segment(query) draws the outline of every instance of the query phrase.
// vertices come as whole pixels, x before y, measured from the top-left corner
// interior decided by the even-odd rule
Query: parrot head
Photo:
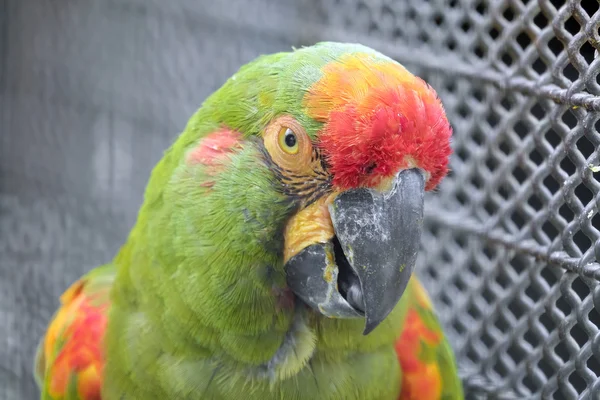
[[[379,325],[399,302],[414,269],[421,237],[424,192],[435,188],[448,171],[451,129],[443,108],[434,90],[395,61],[369,48],[359,45],[328,42],[286,53],[263,56],[243,67],[207,100],[190,122],[182,145],[185,153],[186,189],[179,187],[197,207],[205,207],[216,222],[211,228],[215,235],[224,229],[230,232],[218,243],[234,251],[239,250],[241,260],[254,244],[271,255],[273,270],[284,277],[286,288],[317,313],[333,318],[365,318],[365,335]],[[226,220],[236,217],[242,226],[239,231],[227,228]],[[212,206],[211,197],[220,199],[219,207]],[[201,192],[202,200],[191,195]]]

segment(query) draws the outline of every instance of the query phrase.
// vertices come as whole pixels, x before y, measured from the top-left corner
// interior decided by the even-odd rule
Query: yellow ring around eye
[[[281,127],[281,128],[278,134],[278,142],[281,149],[288,154],[297,154],[299,150],[299,140],[297,136],[294,131],[289,128],[285,127]]]
[[[263,133],[264,145],[272,160],[279,166],[290,171],[301,171],[308,170],[312,171],[312,161],[313,152],[311,140],[300,123],[292,117],[288,115],[283,115],[276,118],[267,125]],[[286,133],[292,135],[286,144]],[[295,138],[295,143],[292,142]]]

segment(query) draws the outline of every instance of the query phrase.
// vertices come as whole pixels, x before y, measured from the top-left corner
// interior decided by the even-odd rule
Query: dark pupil
[[[286,132],[284,140],[285,140],[285,144],[289,147],[294,147],[296,144],[296,137],[294,133],[288,129]]]

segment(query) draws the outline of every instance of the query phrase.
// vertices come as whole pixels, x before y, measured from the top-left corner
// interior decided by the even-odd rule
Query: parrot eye
[[[263,138],[265,146],[272,160],[281,167],[291,171],[302,171],[311,166],[312,148],[312,142],[299,122],[289,115],[283,115],[271,121],[264,131]]]
[[[282,127],[279,133],[279,145],[283,151],[289,154],[294,154],[298,153],[299,147],[297,138],[295,133],[291,129],[286,127]]]

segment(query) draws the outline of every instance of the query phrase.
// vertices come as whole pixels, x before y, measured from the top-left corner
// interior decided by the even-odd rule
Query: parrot
[[[320,42],[313,45],[258,57],[242,67],[218,89],[206,98],[152,170],[136,220],[126,240],[111,261],[88,272],[65,291],[35,354],[34,373],[43,400],[192,399],[302,400],[307,399],[407,400],[464,399],[455,355],[425,289],[413,272],[421,246],[425,192],[436,189],[449,170],[452,129],[436,90],[393,59],[369,47],[354,43]]]

